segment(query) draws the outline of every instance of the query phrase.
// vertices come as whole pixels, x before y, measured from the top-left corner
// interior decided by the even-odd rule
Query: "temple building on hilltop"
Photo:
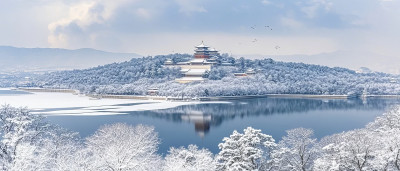
[[[179,62],[178,65],[213,65],[218,64],[217,60],[220,55],[216,49],[215,51],[215,49],[205,45],[202,40],[202,43],[199,45],[195,47],[194,59],[191,60],[186,62]]]
[[[176,79],[177,82],[182,83],[187,83],[195,81],[202,81],[206,80],[202,77],[204,76],[206,72],[210,71],[212,66],[218,64],[217,60],[219,56],[219,55],[218,51],[211,47],[207,46],[202,42],[202,43],[194,48],[196,48],[195,50],[194,57],[192,60],[185,62],[180,62],[176,64],[181,68],[181,72],[184,76],[181,78]]]
[[[218,50],[217,52],[214,48],[210,48],[209,46],[204,45],[204,44],[203,40],[202,43],[200,45],[196,46],[194,57],[197,58],[201,58],[208,59],[213,56],[219,56]]]
[[[179,83],[202,82],[207,80],[207,76],[213,66],[217,65],[220,66],[234,66],[234,60],[231,58],[222,58],[217,50],[211,47],[205,45],[203,40],[199,46],[195,46],[195,52],[192,59],[188,61],[184,62],[179,62],[175,63],[172,59],[169,58],[164,61],[164,67],[179,67],[182,77],[174,80]],[[246,77],[256,75],[257,71],[251,68],[249,68],[243,72],[239,73],[233,73],[235,77]],[[148,94],[151,95],[158,95],[158,89],[149,89]]]

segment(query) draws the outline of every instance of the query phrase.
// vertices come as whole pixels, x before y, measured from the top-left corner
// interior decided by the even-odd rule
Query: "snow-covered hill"
[[[66,71],[47,74],[41,76],[33,79],[27,85],[54,88],[69,88],[81,90],[83,92],[103,94],[130,94],[145,95],[149,87],[159,88],[159,95],[168,96],[178,96],[182,94],[189,97],[218,96],[233,96],[252,95],[277,94],[312,94],[335,95],[358,94],[366,93],[378,95],[399,94],[400,90],[399,77],[400,76],[376,72],[372,73],[358,73],[349,69],[336,67],[332,68],[324,66],[300,63],[284,62],[275,61],[271,59],[260,59],[252,60],[244,58],[235,59],[228,56],[220,57],[219,61],[232,61],[233,66],[216,66],[212,68],[210,72],[205,75],[206,81],[183,84],[177,83],[175,79],[181,77],[181,75],[178,67],[163,67],[164,60],[171,59],[177,62],[191,59],[192,55],[173,54],[142,58],[136,58],[127,62],[111,64],[83,70]],[[235,77],[233,74],[243,72],[249,69],[253,69],[256,73],[255,75],[241,78]]]

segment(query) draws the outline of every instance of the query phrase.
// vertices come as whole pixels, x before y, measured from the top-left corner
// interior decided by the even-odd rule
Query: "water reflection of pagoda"
[[[184,115],[181,115],[181,119],[189,122],[194,123],[195,127],[195,132],[202,138],[209,132],[210,128],[210,123],[212,119],[212,117],[211,115],[203,114],[202,112],[196,111],[190,111],[190,112]]]
[[[377,110],[375,109],[383,110],[394,104],[400,103],[400,99],[388,99],[370,98],[364,102],[360,99],[312,99],[290,98],[272,98],[259,98],[235,100],[228,103],[199,104],[195,105],[186,105],[173,108],[154,111],[149,111],[143,114],[146,116],[153,116],[173,122],[178,123],[189,123],[194,125],[194,129],[197,135],[201,137],[205,137],[212,131],[214,131],[223,125],[226,126],[228,121],[239,120],[247,118],[259,117],[261,116],[266,117],[283,115],[287,115],[312,112],[320,112],[336,110]]]

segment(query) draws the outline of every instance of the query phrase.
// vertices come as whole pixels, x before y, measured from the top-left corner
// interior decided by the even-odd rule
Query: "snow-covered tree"
[[[365,128],[344,132],[323,138],[319,143],[322,148],[321,157],[315,161],[314,170],[395,170],[400,170],[400,157],[400,132],[400,106],[395,106],[389,111],[378,117]]]
[[[80,170],[75,164],[78,160],[74,157],[76,152],[82,148],[79,145],[79,136],[75,133],[70,132],[57,126],[46,123],[39,116],[30,114],[28,110],[24,108],[15,108],[8,106],[3,106],[0,110],[0,119],[2,139],[1,144],[1,156],[0,160],[2,165],[2,169],[7,170],[65,170],[73,168]]]
[[[366,129],[370,131],[375,137],[374,141],[377,141],[376,145],[379,145],[379,148],[377,148],[379,154],[375,160],[377,162],[384,166],[388,170],[400,170],[400,111],[400,105],[396,105],[389,110],[381,116],[378,116],[374,121],[367,125]]]
[[[301,128],[294,128],[296,129],[287,130],[287,135],[282,138],[278,145],[279,148],[273,151],[272,156],[274,165],[274,169],[283,170],[296,170],[301,171],[312,170],[313,163],[316,158],[318,154],[318,151],[315,145],[317,140],[313,138],[313,130],[309,129]]]
[[[51,170],[71,170],[69,169],[78,170],[83,170],[85,167],[82,166],[82,162],[84,159],[80,157],[79,153],[84,149],[84,145],[78,133],[74,132],[61,128],[57,126],[51,126],[47,132],[45,137],[41,138],[40,142],[37,146],[37,150],[35,152],[36,157],[35,161],[41,160],[47,164],[47,168],[51,168]]]
[[[91,162],[89,166],[91,170],[158,170],[161,168],[161,157],[156,154],[159,142],[158,136],[153,127],[138,125],[134,127],[123,123],[117,123],[110,125],[106,125],[98,130],[91,136],[87,138],[86,142],[89,153],[92,155],[92,159],[88,161]]]
[[[387,163],[380,159],[381,156],[379,151],[380,145],[377,140],[375,142],[376,134],[365,129],[359,129],[342,133],[337,136],[334,136],[331,144],[323,147],[323,155],[319,159],[315,161],[315,169],[317,170],[321,169],[332,170],[356,170],[360,171],[367,170],[385,170]]]
[[[213,157],[214,157],[212,153],[208,150],[203,148],[204,149],[200,149],[195,145],[189,145],[187,149],[183,147],[177,148],[176,148],[171,147],[170,151],[169,149],[169,153],[165,158],[165,166],[164,164],[163,170],[168,171],[175,171],[180,170],[191,171],[195,171],[199,170],[204,171],[214,171],[216,168],[216,163]]]
[[[42,118],[35,115],[31,115],[26,108],[15,108],[8,105],[4,105],[0,110],[0,125],[2,138],[0,148],[1,148],[0,153],[0,160],[2,167],[8,170],[14,167],[15,161],[20,154],[17,152],[21,152],[20,147],[25,149],[27,148],[26,144],[35,143],[35,140],[39,139],[42,134],[46,129],[47,125],[41,121]]]
[[[344,170],[400,170],[400,105],[378,117],[364,128],[345,132],[326,137],[318,142],[313,137],[313,131],[309,129],[299,128],[288,130],[286,135],[277,145],[271,136],[264,134],[259,130],[247,127],[242,134],[234,130],[230,137],[225,137],[219,145],[220,151],[214,160],[213,154],[206,149],[199,149],[194,145],[190,145],[186,148],[171,148],[164,161],[156,153],[159,142],[158,136],[153,127],[139,125],[135,127],[120,123],[103,126],[91,136],[87,138],[85,144],[77,134],[43,121],[42,117],[31,115],[27,109],[4,106],[0,109],[0,131],[2,138],[0,142],[0,170],[300,170],[325,170],[329,171]]]
[[[269,135],[264,134],[259,130],[249,127],[244,130],[244,134],[239,133],[235,130],[230,136],[223,139],[224,142],[218,145],[219,149],[221,150],[217,156],[218,164],[218,170],[256,170],[260,168],[267,167],[268,164],[266,163],[270,156],[270,151],[276,147],[275,140]]]
[[[379,116],[372,122],[367,125],[367,128],[371,130],[381,131],[385,131],[395,129],[400,129],[400,105],[395,105],[397,106],[392,106],[389,110],[380,116]]]

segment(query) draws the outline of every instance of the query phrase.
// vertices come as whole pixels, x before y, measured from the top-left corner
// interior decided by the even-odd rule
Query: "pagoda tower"
[[[195,48],[194,58],[186,62],[178,62],[177,65],[181,68],[181,72],[184,76],[180,78],[177,78],[176,81],[180,83],[187,83],[197,81],[203,81],[206,79],[202,77],[206,74],[206,72],[210,71],[212,66],[218,64],[217,58],[218,60],[219,55],[218,51],[208,46],[204,45],[204,44],[203,40],[200,45],[196,46]],[[165,65],[169,64],[171,62],[167,61],[166,61]],[[198,127],[200,128],[199,124]]]
[[[195,51],[194,57],[197,58],[201,58],[206,59],[210,58],[210,53],[209,46],[204,45],[203,40],[202,43],[199,45],[194,48],[196,48]]]

